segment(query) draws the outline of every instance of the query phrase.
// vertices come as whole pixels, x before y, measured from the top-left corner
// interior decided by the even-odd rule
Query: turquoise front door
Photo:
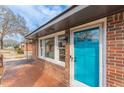
[[[74,32],[74,78],[75,80],[80,82],[86,85],[94,87],[98,87],[99,85],[99,34],[100,32],[99,27],[94,28],[85,30],[77,31],[79,32]]]

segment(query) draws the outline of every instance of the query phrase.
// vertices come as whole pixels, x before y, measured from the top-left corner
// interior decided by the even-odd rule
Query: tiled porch
[[[2,80],[1,84],[2,82],[2,86],[9,87],[63,87],[66,85],[61,82],[57,80],[53,77],[49,76],[51,75],[47,73],[49,72],[42,70],[44,69],[43,65],[39,62],[33,62],[27,63],[27,61],[25,60],[18,60],[14,61],[10,61],[5,63],[5,67],[3,76]]]

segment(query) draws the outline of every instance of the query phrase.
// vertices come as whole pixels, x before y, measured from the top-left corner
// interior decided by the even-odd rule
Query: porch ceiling
[[[122,5],[93,5],[89,6],[84,6],[84,8],[79,10],[80,11],[78,11],[67,17],[61,20],[60,21],[49,26],[44,29],[41,29],[45,26],[51,23],[52,23],[52,21],[42,27],[38,28],[35,32],[26,36],[26,38],[34,38],[50,34],[64,30],[77,26],[82,24],[87,23],[91,21],[92,21],[108,16],[113,14],[124,10],[124,6]],[[80,6],[77,6],[73,7],[74,8],[70,10],[72,10],[77,7],[78,7]],[[61,18],[61,16],[57,18],[54,21]],[[68,13],[70,11],[69,9]],[[63,13],[62,17],[64,15]]]

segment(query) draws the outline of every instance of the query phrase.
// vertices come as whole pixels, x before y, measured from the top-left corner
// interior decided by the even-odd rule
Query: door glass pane
[[[54,59],[54,37],[52,38],[45,39],[45,57],[48,57]]]
[[[75,80],[79,81],[87,85],[95,87],[99,86],[99,28],[92,28],[94,29],[90,29],[77,32],[74,33],[74,54],[75,58],[73,59],[75,59],[74,68],[74,74],[75,72],[74,76]]]
[[[58,42],[59,54],[59,61],[65,62],[65,43],[66,45],[65,39],[65,35],[62,35],[58,36]]]

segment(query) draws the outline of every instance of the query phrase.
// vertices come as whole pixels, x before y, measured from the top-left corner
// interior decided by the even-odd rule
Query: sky
[[[29,26],[30,31],[34,31],[37,27],[42,25],[52,18],[56,16],[60,13],[67,9],[69,6],[63,5],[11,5],[13,6],[9,5],[11,6],[6,6],[8,7],[17,15],[19,15],[23,17],[24,17],[24,18],[26,21],[28,28]]]
[[[24,18],[26,22],[26,26],[29,28],[30,32],[34,31],[36,29],[40,26],[44,24],[54,17],[56,16],[71,6],[63,5],[8,5],[7,7],[11,9],[14,13],[14,14],[19,15],[23,17],[24,17]],[[11,39],[15,39],[21,42],[23,39],[23,37],[19,35],[18,35],[14,37],[8,37]]]

